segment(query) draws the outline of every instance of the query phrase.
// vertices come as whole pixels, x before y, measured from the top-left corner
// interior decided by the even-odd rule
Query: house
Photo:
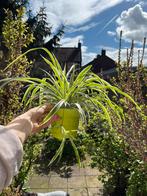
[[[108,70],[110,70],[116,68],[116,62],[112,59],[106,55],[106,50],[102,49],[101,54],[102,55],[96,55],[98,56],[91,61],[82,67],[84,68],[88,66],[88,65],[92,65],[92,71],[96,74],[100,74],[98,73],[104,72]]]
[[[58,47],[53,49],[53,52],[56,57],[60,63],[62,67],[65,65],[66,65],[68,71],[73,64],[77,64],[79,67],[80,69],[81,67],[82,59],[81,44],[79,41],[78,46],[79,47]]]
[[[79,47],[56,47],[52,48],[51,52],[53,53],[58,60],[61,65],[62,69],[66,64],[66,68],[68,71],[73,64],[74,64],[78,65],[77,66],[78,71],[81,67],[82,59],[81,44],[79,41],[78,46]],[[42,78],[44,75],[42,69],[48,71],[50,70],[49,65],[46,64],[41,57],[41,55],[42,55],[47,58],[48,58],[46,53],[42,51],[43,52],[37,51],[35,53],[35,59],[38,59],[35,62],[31,71],[31,76]],[[48,47],[47,43],[46,45],[43,46],[50,50]]]

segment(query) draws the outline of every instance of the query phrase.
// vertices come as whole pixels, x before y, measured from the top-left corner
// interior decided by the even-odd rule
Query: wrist
[[[23,116],[20,116],[16,118],[7,125],[6,128],[10,130],[12,132],[20,139],[22,143],[24,143],[28,136],[31,134],[32,128],[33,127],[32,124],[31,120],[27,117]]]

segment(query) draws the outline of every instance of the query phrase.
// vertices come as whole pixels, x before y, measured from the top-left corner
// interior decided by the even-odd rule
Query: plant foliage
[[[22,20],[24,12],[24,9],[17,10],[18,15],[16,19],[14,21],[13,18],[12,11],[6,10],[7,17],[3,25],[3,35],[4,43],[6,48],[5,55],[2,60],[2,62],[0,70],[0,76],[1,78],[14,77],[23,76],[27,76],[28,72],[28,68],[30,67],[30,64],[26,56],[21,57],[19,61],[8,69],[4,69],[6,64],[11,62],[15,59],[22,54],[22,48],[24,48],[28,46],[33,40],[33,35],[30,33],[28,28],[25,22]],[[17,83],[19,82],[15,82],[13,83],[9,83],[5,89],[0,89],[0,122],[1,124],[5,124],[9,122],[15,114],[19,111],[21,106],[20,99],[20,94],[22,86],[22,84]]]
[[[139,62],[137,68],[133,67],[134,41],[132,41],[131,51],[127,50],[127,60],[121,63],[121,47],[119,50],[119,54],[117,72],[117,77],[111,79],[110,82],[117,87],[131,96],[134,100],[138,102],[141,108],[141,112],[135,108],[131,101],[125,97],[117,97],[113,96],[112,99],[117,101],[116,102],[123,108],[125,121],[121,124],[119,119],[113,114],[111,115],[112,119],[113,129],[109,131],[109,127],[107,121],[100,115],[94,111],[91,115],[91,119],[87,128],[87,136],[83,140],[86,145],[89,152],[92,158],[92,167],[98,167],[103,173],[101,179],[104,184],[104,189],[105,195],[109,195],[113,196],[117,195],[122,196],[126,195],[129,196],[145,196],[147,193],[147,148],[147,123],[146,96],[147,90],[146,86],[147,82],[147,70],[145,66],[143,66],[143,58],[145,46],[145,38],[144,41],[141,60],[139,57],[138,62]]]

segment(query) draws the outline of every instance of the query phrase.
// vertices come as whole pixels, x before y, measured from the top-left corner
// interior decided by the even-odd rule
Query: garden
[[[47,169],[51,168],[62,167],[65,163],[68,165],[77,163],[80,168],[84,160],[89,157],[89,166],[98,170],[102,174],[96,177],[103,183],[103,196],[147,196],[147,94],[147,68],[143,62],[146,44],[146,38],[144,38],[141,57],[138,57],[138,66],[133,70],[134,46],[133,40],[131,46],[127,51],[127,59],[121,59],[122,41],[122,31],[120,34],[120,45],[118,51],[118,58],[116,74],[106,81],[103,75],[99,76],[91,71],[92,65],[80,70],[73,64],[68,71],[66,66],[62,67],[52,52],[43,46],[44,37],[48,31],[51,35],[51,29],[45,28],[47,24],[44,21],[45,13],[41,10],[42,19],[35,20],[35,28],[31,28],[31,23],[24,21],[25,8],[21,6],[16,10],[14,18],[14,12],[9,10],[5,10],[5,18],[1,26],[1,48],[0,59],[1,63],[0,70],[0,124],[5,125],[15,117],[28,109],[39,105],[52,104],[53,108],[45,117],[41,123],[45,123],[49,120],[56,114],[60,117],[60,120],[54,123],[50,127],[35,135],[30,136],[26,143],[25,141],[23,162],[18,175],[14,177],[12,184],[1,193],[1,196],[19,196],[30,189],[26,185],[28,180],[34,171],[44,167]],[[31,71],[36,58],[31,56],[37,52],[41,57],[43,62],[49,67],[49,71],[43,70],[43,78],[39,78],[32,76]],[[50,41],[60,40],[63,32],[63,27],[53,37]],[[43,29],[43,34],[40,30]]]

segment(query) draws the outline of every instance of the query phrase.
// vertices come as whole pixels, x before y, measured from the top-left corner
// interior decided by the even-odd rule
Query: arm
[[[58,116],[54,116],[51,120],[46,123],[42,125],[40,125],[40,123],[47,112],[49,112],[51,108],[51,106],[45,105],[46,106],[38,107],[34,108],[19,116],[12,121],[6,126],[5,127],[0,126],[0,191],[11,183],[13,176],[17,174],[21,164],[23,153],[23,148],[22,146],[25,141],[30,134],[35,133],[50,125],[54,121],[58,120]]]
[[[1,126],[0,129],[0,191],[1,193],[2,189],[10,184],[12,180],[12,177],[18,173],[19,167],[20,167],[23,154],[23,150],[21,141],[19,139],[11,130]]]

